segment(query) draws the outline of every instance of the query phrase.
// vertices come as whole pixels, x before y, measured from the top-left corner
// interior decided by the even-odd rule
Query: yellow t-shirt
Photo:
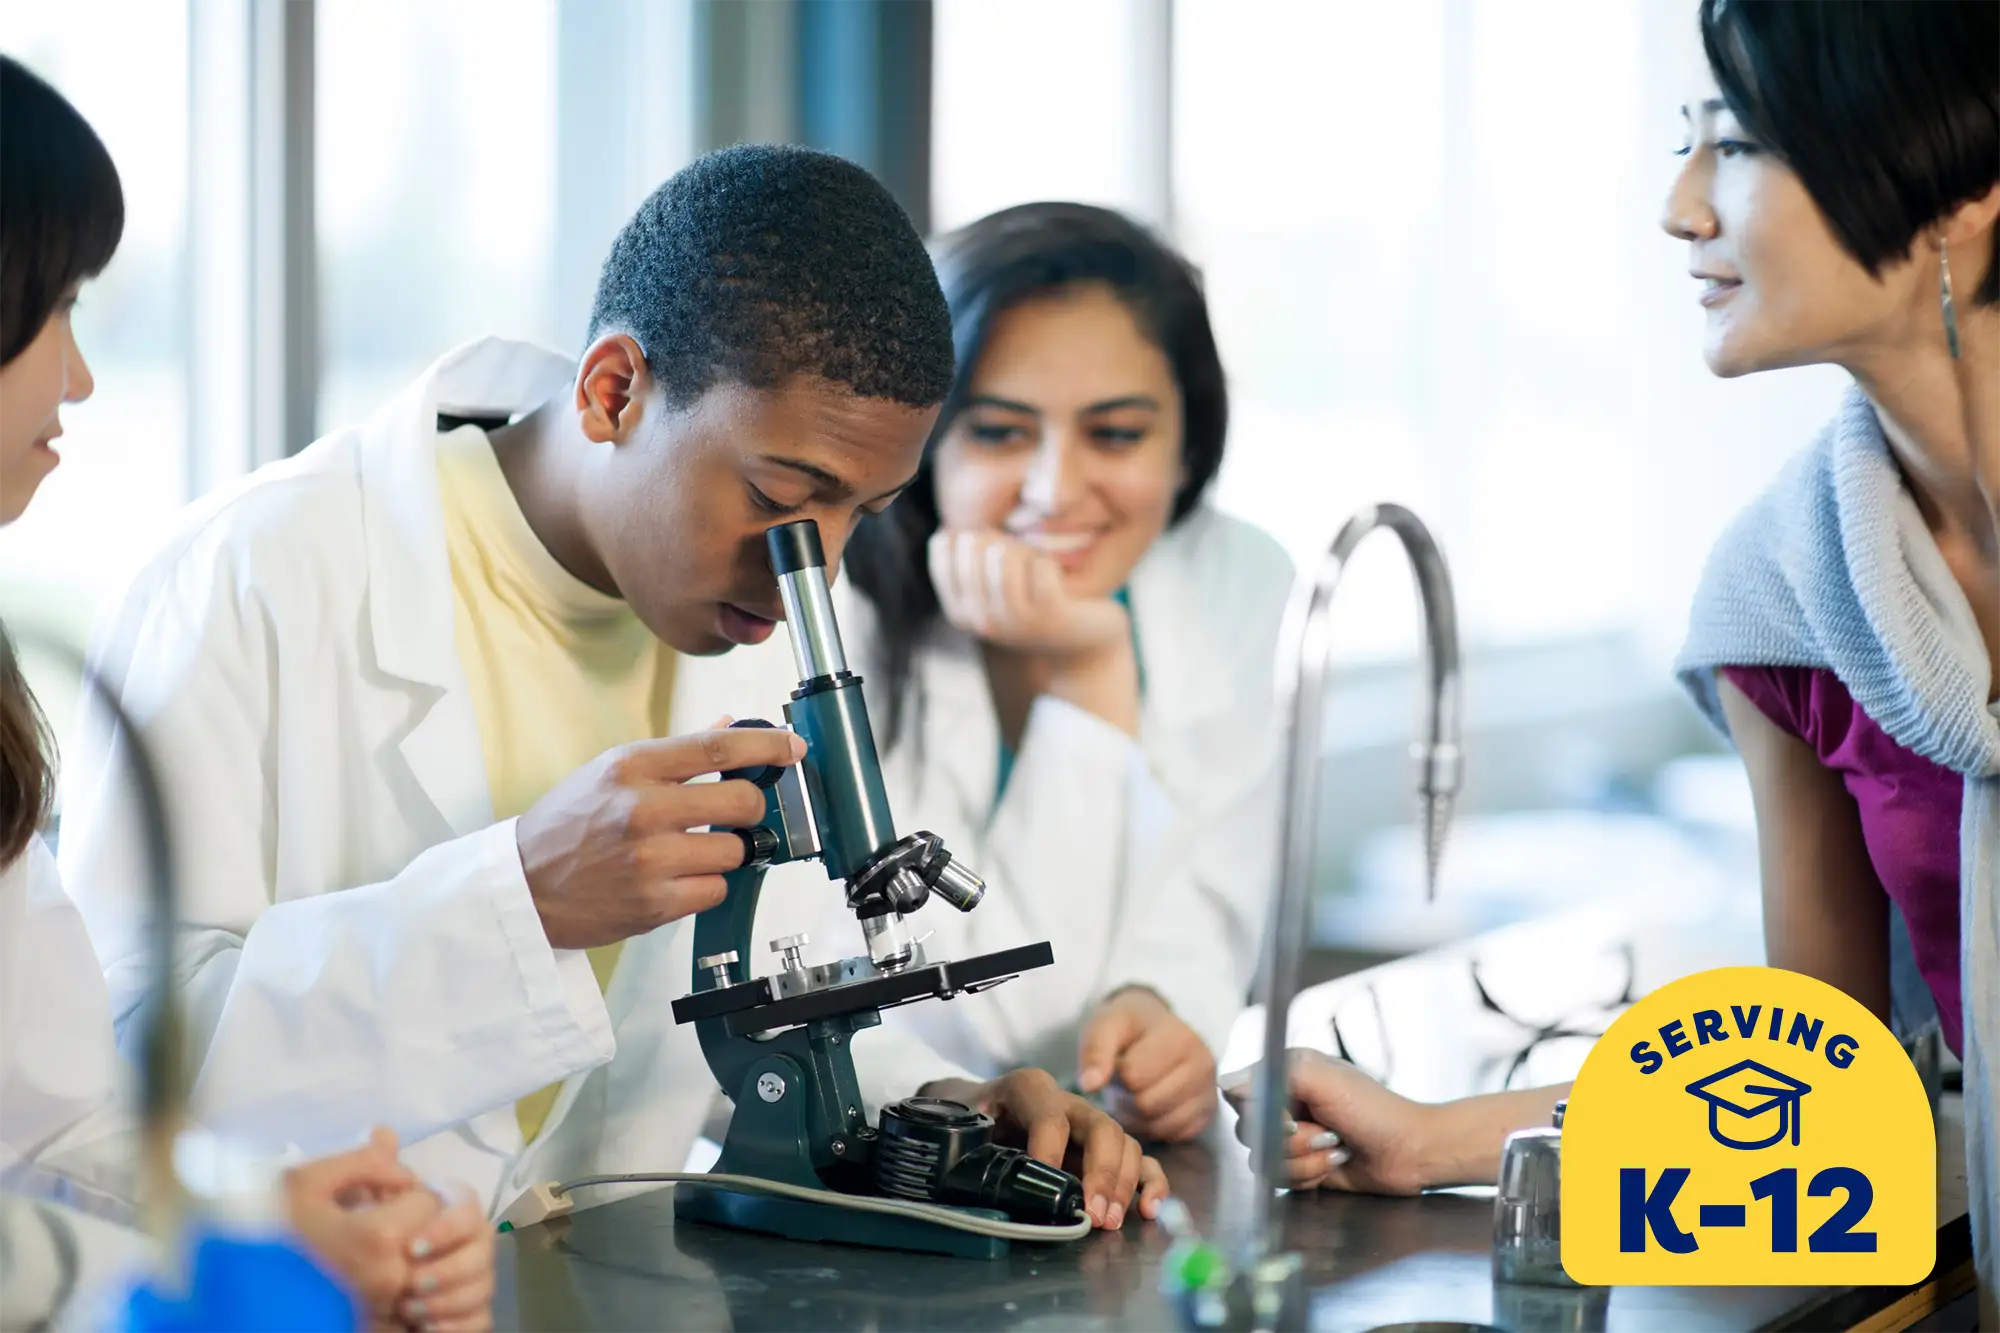
[[[675,656],[648,631],[626,603],[583,584],[559,564],[530,529],[482,430],[466,425],[438,439],[437,458],[454,593],[455,644],[472,694],[496,821],[519,816],[565,777],[612,746],[666,734],[672,698]],[[560,1088],[552,1085],[516,1103],[524,1140],[536,1138]],[[620,950],[615,944],[588,951],[600,987],[608,986]]]

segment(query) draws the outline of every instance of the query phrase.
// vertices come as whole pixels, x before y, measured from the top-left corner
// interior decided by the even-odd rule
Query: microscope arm
[[[802,858],[816,851],[799,807],[802,799],[797,768],[753,776],[765,790],[766,812],[759,826],[735,831],[745,842],[746,865],[727,874],[724,903],[695,917],[693,996],[748,983],[752,976],[752,942],[763,880],[769,863]],[[880,1023],[878,1014],[853,1014],[821,1031],[797,1027],[751,1043],[731,1032],[727,1014],[717,1013],[696,1021],[697,1035],[710,1070],[727,1096],[740,1103],[753,1070],[774,1056],[785,1056],[815,1069],[815,1084],[826,1091],[824,1138],[848,1128],[847,1107],[861,1104],[850,1060],[832,1056],[855,1030]],[[787,806],[791,806],[793,824],[788,824]]]
[[[691,988],[697,994],[746,980],[752,975],[752,941],[765,864],[752,862],[752,844],[763,832],[772,835],[779,846],[784,845],[785,825],[778,786],[774,783],[764,788],[767,812],[756,829],[735,831],[746,843],[746,865],[726,875],[727,891],[723,904],[696,914],[693,955],[696,961]],[[731,957],[729,964],[709,967],[701,960]]]

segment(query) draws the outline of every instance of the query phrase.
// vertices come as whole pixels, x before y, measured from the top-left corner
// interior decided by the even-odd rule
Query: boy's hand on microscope
[[[722,728],[684,736],[642,741],[609,750],[562,781],[516,821],[516,842],[529,888],[551,946],[563,949],[591,948],[624,940],[721,903],[726,891],[723,874],[742,864],[743,844],[734,834],[704,830],[752,825],[765,815],[765,794],[748,780],[696,782],[692,779],[732,769],[795,764],[805,753],[805,742],[791,731],[774,728]]]
[[[1060,1087],[1048,1072],[1038,1069],[1020,1069],[984,1083],[945,1079],[925,1086],[921,1095],[947,1098],[975,1108],[995,1119],[997,1140],[1023,1147],[1035,1159],[1071,1172],[1081,1180],[1089,1218],[1096,1228],[1114,1230],[1122,1226],[1136,1193],[1138,1214],[1150,1221],[1170,1191],[1164,1171],[1110,1115]]]
[[[1128,986],[1101,1000],[1084,1024],[1079,1045],[1079,1085],[1086,1094],[1095,1094],[1116,1082],[1111,1098],[1115,1115],[1131,1132],[1150,1142],[1181,1142],[1197,1137],[1212,1122],[1216,1110],[1214,1057],[1200,1037],[1150,987]]]
[[[1068,590],[1059,560],[1002,531],[937,531],[928,546],[929,571],[945,618],[962,631],[995,644],[1028,653],[1059,658],[1086,656],[1122,646],[1129,648],[1130,621],[1125,609],[1109,596],[1081,597]]]

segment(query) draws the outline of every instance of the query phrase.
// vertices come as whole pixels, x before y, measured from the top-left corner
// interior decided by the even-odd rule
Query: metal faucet
[[[1249,1110],[1257,1119],[1256,1192],[1249,1239],[1236,1270],[1250,1284],[1255,1328],[1302,1323],[1303,1311],[1281,1309],[1292,1303],[1264,1287],[1296,1279],[1297,1261],[1286,1263],[1280,1253],[1282,1217],[1274,1181],[1285,1160],[1284,1110],[1289,1100],[1286,1061],[1287,1017],[1297,990],[1310,923],[1311,886],[1314,879],[1323,715],[1332,648],[1331,606],[1339,581],[1355,549],[1375,530],[1386,527],[1398,536],[1414,570],[1425,618],[1428,710],[1425,739],[1411,748],[1418,763],[1427,901],[1434,900],[1440,859],[1461,776],[1460,659],[1454,600],[1446,560],[1426,526],[1409,509],[1384,503],[1361,510],[1343,526],[1314,576],[1299,579],[1287,612],[1279,659],[1279,700],[1289,723],[1279,879],[1265,938],[1263,983],[1264,1043]]]

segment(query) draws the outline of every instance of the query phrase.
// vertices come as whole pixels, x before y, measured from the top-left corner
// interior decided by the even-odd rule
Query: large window
[[[1700,320],[1683,248],[1655,223],[1674,163],[1682,73],[1699,54],[1688,0],[1405,0],[1389,5],[1183,0],[1174,7],[1173,195],[1176,235],[1203,267],[1237,409],[1219,497],[1277,533],[1302,559],[1323,547],[1342,515],[1380,498],[1408,502],[1436,527],[1452,556],[1467,635],[1485,646],[1610,633],[1634,636],[1661,665],[1679,632],[1704,551],[1726,519],[1829,414],[1842,377],[1824,370],[1719,385],[1700,367]],[[1345,642],[1369,653],[1406,652],[1415,639],[1412,597],[1392,555],[1369,553],[1344,599]]]
[[[474,337],[497,333],[566,347],[582,337],[582,329],[556,328],[554,242],[557,193],[557,6],[554,0],[340,0],[317,7],[317,202],[322,350],[318,418],[321,429],[353,423],[451,347]]]
[[[77,338],[96,377],[92,399],[63,409],[62,460],[23,519],[0,532],[0,603],[9,614],[80,634],[94,605],[161,534],[186,496],[187,439],[185,299],[188,66],[186,5],[163,0],[140,4],[78,0],[60,5],[0,5],[0,47],[60,88],[97,130],[121,172],[127,219],[120,249],[100,279],[86,286],[74,319]]]
[[[635,203],[693,152],[691,0],[324,0],[287,9],[281,0],[75,0],[55,5],[0,0],[0,48],[34,68],[71,99],[102,136],[124,181],[128,221],[116,260],[85,292],[75,325],[98,381],[93,399],[64,411],[63,461],[23,520],[0,532],[0,615],[81,642],[105,600],[163,539],[186,500],[307,443],[311,429],[275,430],[261,406],[295,398],[317,430],[359,419],[456,343],[491,333],[575,348],[604,249]],[[270,330],[311,329],[319,359],[304,386],[265,383]],[[28,673],[61,736],[75,698],[68,669],[30,653]],[[311,226],[293,226],[291,180],[312,182]],[[300,272],[315,280],[281,290],[273,275]]]
[[[169,0],[142,5],[99,0],[64,5],[0,4],[0,47],[62,90],[95,127],[119,168],[127,213],[122,242],[109,268],[85,288],[74,316],[75,334],[96,379],[92,399],[62,409],[61,465],[44,482],[26,516],[0,531],[0,613],[19,630],[32,629],[81,643],[95,610],[166,530],[188,493],[185,287],[188,69],[186,8]],[[75,712],[76,694],[71,669],[25,643],[23,668],[60,736]],[[100,40],[107,30],[122,34],[117,44]]]
[[[1162,0],[934,0],[932,213],[939,231],[962,225],[1002,207],[1035,200],[1068,199],[1116,207],[1152,221],[1162,220],[1166,205],[1165,154],[1168,9]]]

